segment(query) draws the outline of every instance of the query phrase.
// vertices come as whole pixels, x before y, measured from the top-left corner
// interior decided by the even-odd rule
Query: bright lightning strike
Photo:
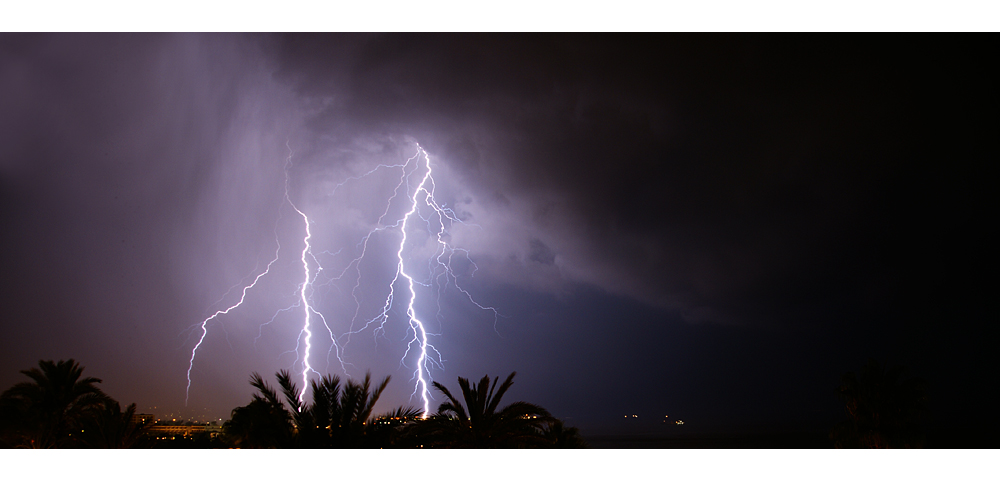
[[[440,291],[450,283],[469,298],[471,302],[481,309],[492,311],[496,318],[498,314],[495,308],[484,306],[475,301],[470,294],[459,286],[450,262],[455,251],[468,252],[450,246],[445,240],[448,225],[461,221],[454,216],[452,211],[441,206],[434,197],[435,187],[430,159],[426,151],[417,145],[418,152],[405,163],[400,183],[394,191],[393,199],[397,196],[401,187],[409,187],[409,179],[420,171],[422,157],[424,173],[409,199],[410,207],[401,220],[392,227],[399,226],[402,234],[396,254],[397,262],[395,275],[389,285],[389,292],[380,315],[366,323],[365,328],[378,321],[380,330],[388,319],[395,296],[394,285],[403,277],[408,295],[406,306],[406,317],[412,336],[400,363],[404,363],[412,348],[417,352],[413,375],[415,382],[413,395],[420,394],[425,415],[430,412],[429,384],[431,380],[430,369],[432,365],[442,366],[441,354],[428,342],[428,332],[424,323],[417,314],[415,305],[418,295],[415,284],[431,288],[436,278],[439,291],[437,299],[440,300]],[[426,282],[418,282],[407,271],[404,256],[412,219],[415,215],[427,223],[427,231],[435,237],[438,245],[429,262],[431,273]],[[424,218],[420,213],[421,205],[429,209],[428,216]],[[362,256],[367,249],[367,239],[377,231],[384,228],[380,227],[367,236]],[[411,163],[415,164],[409,175],[405,172]],[[386,217],[384,213],[379,222]],[[347,335],[359,332],[351,331]],[[444,285],[440,284],[443,277]]]
[[[305,224],[306,234],[304,238],[304,247],[301,256],[303,267],[304,277],[301,289],[301,300],[304,311],[304,321],[302,332],[304,334],[305,352],[303,359],[303,369],[302,373],[304,386],[308,386],[308,373],[313,370],[310,364],[309,359],[311,348],[311,339],[312,333],[310,329],[312,308],[309,303],[309,296],[307,296],[307,290],[311,283],[309,265],[307,255],[311,255],[311,247],[309,242],[311,235],[308,217],[289,200],[293,208],[303,219]],[[304,399],[306,389],[303,389],[300,395],[300,401]]]
[[[219,310],[200,323],[200,328],[202,333],[197,343],[193,348],[187,372],[187,383],[185,401],[185,405],[187,405],[189,398],[191,383],[191,375],[197,351],[202,344],[207,334],[207,326],[208,322],[221,315],[227,314],[234,309],[238,307],[244,302],[247,292],[256,285],[259,280],[268,273],[272,265],[277,261],[280,248],[280,243],[276,250],[274,259],[269,262],[265,270],[255,278],[253,282],[243,288],[240,300],[235,304],[223,310]]]
[[[408,222],[417,210],[418,204],[418,197],[423,191],[425,202],[429,205],[433,205],[431,193],[426,190],[427,181],[432,177],[429,159],[422,149],[417,154],[423,153],[427,164],[427,170],[422,180],[415,190],[412,199],[412,208],[405,215],[402,222],[402,238],[397,255],[398,260],[397,275],[402,275],[407,281],[407,286],[410,294],[406,312],[414,336],[412,341],[408,344],[408,349],[416,342],[419,352],[414,374],[417,382],[414,393],[419,389],[425,413],[430,412],[428,390],[427,348],[434,348],[428,344],[427,333],[423,322],[417,317],[414,307],[416,296],[413,278],[405,272],[403,251],[406,244]],[[441,210],[436,210],[439,214]],[[438,236],[440,240],[440,231]]]
[[[417,144],[417,152],[404,163],[392,165],[381,164],[360,176],[350,177],[332,188],[331,194],[350,181],[359,181],[383,169],[400,169],[399,181],[386,202],[386,208],[377,220],[376,227],[368,232],[357,245],[360,252],[337,276],[327,277],[325,285],[344,280],[352,270],[356,279],[350,292],[355,304],[354,315],[344,333],[337,337],[324,315],[315,307],[316,282],[324,268],[313,253],[313,222],[306,213],[297,206],[289,194],[289,170],[291,166],[291,153],[286,160],[284,200],[303,219],[305,230],[300,257],[302,280],[297,289],[295,304],[279,310],[266,322],[260,325],[255,343],[261,336],[263,327],[274,322],[280,314],[300,307],[303,321],[295,346],[296,366],[300,361],[303,386],[299,400],[305,399],[310,373],[321,375],[312,365],[314,318],[320,318],[329,335],[330,348],[327,355],[327,370],[331,354],[335,352],[345,374],[347,364],[341,356],[353,336],[370,328],[375,336],[384,335],[387,322],[393,317],[397,293],[405,297],[400,304],[405,306],[405,324],[409,333],[405,351],[400,359],[400,365],[409,365],[413,370],[414,387],[411,397],[421,398],[425,415],[430,413],[430,397],[431,368],[444,368],[441,353],[429,341],[430,332],[418,310],[418,299],[426,292],[433,294],[437,307],[437,317],[441,317],[441,292],[450,287],[456,289],[478,308],[492,312],[496,321],[499,314],[495,309],[476,302],[471,294],[459,285],[458,278],[451,265],[455,256],[465,257],[475,272],[476,267],[467,250],[450,246],[448,229],[456,223],[461,223],[454,211],[435,199],[436,188],[430,156]],[[398,230],[399,241],[394,253],[395,274],[385,287],[388,291],[379,313],[356,328],[363,302],[358,296],[362,276],[361,265],[369,254],[369,242],[376,236],[389,235]],[[192,350],[187,375],[186,405],[190,395],[191,375],[198,349],[202,346],[208,331],[208,323],[242,305],[248,293],[279,259],[280,247],[279,242],[274,258],[252,282],[244,287],[239,302],[210,316],[200,323],[201,336]],[[414,277],[419,270],[412,262],[414,251],[420,247],[417,234],[422,229],[435,245],[427,260],[427,277],[422,279]],[[405,213],[391,224],[385,223],[398,199],[405,199]]]

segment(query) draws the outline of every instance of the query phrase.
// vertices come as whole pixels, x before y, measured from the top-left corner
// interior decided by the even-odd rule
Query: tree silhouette
[[[153,443],[146,435],[152,424],[136,420],[136,403],[130,404],[123,413],[118,402],[107,398],[99,409],[95,409],[84,421],[81,437],[85,446],[93,448],[116,449],[150,447]]]
[[[255,398],[250,404],[235,408],[232,412],[231,419],[223,424],[223,432],[227,442],[232,446],[238,448],[281,448],[290,447],[292,432],[290,417],[283,407],[274,405]]]
[[[837,390],[837,395],[844,403],[848,419],[831,429],[830,437],[838,448],[910,448],[921,447],[923,443],[921,424],[926,402],[925,388],[922,380],[908,377],[906,369],[900,366],[886,369],[874,359],[870,359],[857,376],[851,371],[842,376],[841,383]]]
[[[426,447],[469,448],[517,448],[540,447],[550,444],[543,434],[544,426],[553,420],[548,411],[537,405],[519,401],[510,404],[498,410],[500,400],[513,383],[516,372],[512,372],[497,390],[498,377],[493,380],[491,387],[489,375],[483,377],[477,385],[471,385],[467,378],[458,377],[465,405],[460,401],[444,386],[437,382],[433,383],[434,387],[445,395],[448,400],[441,404],[436,415],[426,420],[416,423],[410,431],[413,440]]]
[[[553,419],[544,427],[542,434],[550,443],[549,447],[563,449],[572,449],[585,448],[589,447],[587,442],[580,436],[578,428],[572,427],[566,428],[561,420]]]
[[[82,377],[83,368],[73,359],[63,361],[39,361],[39,367],[20,371],[33,380],[17,384],[0,395],[0,402],[3,406],[6,442],[13,447],[51,448],[80,446],[80,435],[84,420],[95,411],[100,409],[108,397],[95,385],[102,380],[92,377]]]
[[[423,417],[423,410],[419,408],[406,406],[400,406],[393,410],[376,416],[368,422],[366,432],[371,444],[380,447],[412,447],[412,443],[406,444],[406,431]]]
[[[293,434],[292,415],[287,411],[275,392],[262,378],[258,373],[254,372],[251,376],[250,384],[259,390],[254,394],[251,403],[234,409],[230,420],[223,424],[223,433],[226,439],[233,447],[242,448],[284,448],[292,446]]]
[[[259,390],[250,406],[235,409],[233,419],[223,427],[233,444],[260,447],[342,448],[384,447],[383,443],[391,442],[394,430],[383,424],[377,427],[370,421],[372,410],[390,380],[388,375],[376,386],[372,386],[370,372],[360,383],[349,380],[343,386],[338,376],[330,375],[311,381],[312,403],[307,405],[300,400],[300,392],[287,371],[282,370],[275,375],[289,409],[286,410],[276,391],[266,384],[258,373],[251,374],[251,385]],[[412,408],[399,408],[391,414],[414,417],[421,412]],[[263,442],[268,436],[279,440],[270,444]]]

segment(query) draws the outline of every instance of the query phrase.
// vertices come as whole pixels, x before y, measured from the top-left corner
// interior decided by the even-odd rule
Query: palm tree
[[[136,412],[136,403],[130,404],[123,413],[117,401],[107,399],[100,408],[84,421],[81,436],[85,445],[92,448],[113,449],[148,447],[152,444],[146,435],[152,425],[146,422],[137,420],[135,416]]]
[[[362,447],[361,445],[366,444],[364,437],[367,433],[368,423],[375,404],[388,384],[391,377],[387,376],[372,390],[370,373],[366,373],[364,381],[360,384],[349,380],[341,392],[339,406],[340,419],[334,418],[341,433],[341,439],[346,442],[348,446]]]
[[[92,377],[82,377],[83,368],[72,359],[64,361],[39,361],[39,367],[20,371],[34,381],[18,383],[0,395],[0,399],[8,416],[14,415],[16,419],[10,420],[7,428],[9,443],[18,447],[43,448],[70,447],[78,444],[80,430],[83,419],[99,408],[108,397],[96,386],[102,380]]]
[[[476,448],[513,448],[540,447],[549,444],[543,434],[543,427],[553,420],[548,411],[537,405],[519,401],[498,409],[501,398],[511,386],[516,372],[512,372],[497,390],[497,377],[490,387],[490,376],[484,376],[477,385],[470,385],[468,379],[458,377],[465,404],[452,395],[446,387],[435,381],[432,385],[447,397],[447,401],[441,404],[436,415],[424,421],[416,423],[411,431],[413,439],[425,447]]]
[[[293,435],[292,416],[284,407],[273,388],[268,385],[258,373],[254,372],[251,376],[250,384],[258,389],[258,393],[254,393],[251,403],[246,406],[237,407],[233,410],[231,419],[223,424],[223,432],[227,440],[233,447],[244,448],[280,448],[291,447]]]
[[[920,422],[925,409],[926,398],[923,381],[917,378],[908,378],[906,369],[900,366],[887,369],[871,358],[857,376],[851,371],[842,376],[841,384],[837,390],[838,397],[845,403],[845,409],[849,419],[842,422],[831,430],[830,437],[838,448],[901,448],[920,447],[922,443],[922,434],[920,430]]]
[[[566,449],[589,448],[588,444],[584,438],[580,436],[578,428],[574,427],[566,428],[561,420],[554,419],[547,424],[543,430],[543,435],[550,443],[549,447],[561,449]]]
[[[291,446],[292,428],[289,413],[281,406],[276,406],[260,399],[254,399],[248,405],[235,408],[232,412],[232,418],[223,425],[223,432],[226,440],[232,447],[241,448],[283,448]]]
[[[282,370],[275,375],[289,409],[287,411],[276,393],[256,372],[251,375],[251,383],[258,391],[251,405],[257,402],[254,413],[261,417],[281,420],[262,425],[271,426],[270,431],[284,441],[272,447],[332,448],[345,447],[357,448],[381,446],[380,442],[391,439],[384,430],[376,430],[369,420],[375,405],[391,378],[387,375],[377,386],[372,386],[370,373],[366,373],[364,381],[359,383],[349,380],[343,386],[338,376],[330,375],[310,382],[312,393],[312,404],[307,404],[300,400],[300,391],[292,380],[288,371]],[[236,423],[238,413],[234,411],[233,422],[229,423],[229,431],[236,441],[253,437],[253,428],[248,420],[251,411],[241,412],[240,423]],[[283,434],[275,434],[274,424],[289,427],[287,436]],[[407,413],[414,417],[421,412],[410,413],[413,409],[401,408],[396,411]],[[380,431],[380,436],[373,435],[376,431]],[[266,413],[262,406],[268,406]]]
[[[423,409],[407,406],[401,406],[376,416],[367,423],[367,435],[373,446],[384,447],[407,447],[405,440],[407,430],[423,418]]]

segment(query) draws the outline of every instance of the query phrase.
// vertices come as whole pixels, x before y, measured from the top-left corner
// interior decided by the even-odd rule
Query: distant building
[[[133,422],[140,423],[145,423],[150,426],[148,429],[148,434],[158,439],[169,437],[187,437],[206,432],[212,437],[216,437],[221,431],[221,427],[214,422],[206,424],[176,424],[170,421],[160,425],[153,414],[137,414],[133,416]]]
[[[206,425],[168,426],[153,425],[148,432],[154,436],[165,435],[175,435],[188,436],[206,431]]]
[[[136,424],[152,424],[156,423],[156,417],[152,414],[134,414],[132,417],[132,422]]]

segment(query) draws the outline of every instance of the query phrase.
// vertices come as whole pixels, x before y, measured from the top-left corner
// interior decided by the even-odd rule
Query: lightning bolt
[[[347,331],[337,337],[324,315],[314,307],[313,297],[316,293],[317,281],[324,268],[313,252],[313,221],[292,199],[290,192],[291,147],[284,166],[285,184],[283,203],[287,202],[303,221],[305,232],[299,257],[302,267],[302,280],[297,288],[295,304],[278,310],[267,322],[260,325],[255,343],[260,339],[263,327],[275,321],[279,314],[301,308],[303,323],[296,341],[294,366],[301,361],[303,388],[300,392],[300,400],[305,401],[310,373],[321,375],[313,366],[312,354],[315,319],[319,318],[329,335],[330,345],[327,355],[327,371],[334,352],[343,372],[347,374],[346,363],[342,355],[353,336],[370,328],[377,341],[393,314],[397,294],[405,308],[405,321],[407,328],[406,349],[400,359],[400,366],[408,366],[407,360],[412,358],[414,388],[410,398],[420,397],[426,416],[430,411],[431,368],[443,369],[444,361],[441,354],[430,342],[429,337],[437,334],[429,331],[425,319],[418,314],[418,299],[425,290],[436,291],[437,319],[441,319],[441,293],[450,287],[455,288],[477,307],[493,313],[495,330],[499,314],[495,308],[479,304],[469,292],[460,285],[458,277],[452,268],[452,262],[456,255],[468,260],[473,275],[478,268],[469,256],[469,251],[451,246],[449,228],[464,223],[453,210],[435,199],[436,188],[430,155],[417,143],[417,152],[402,164],[381,164],[361,175],[349,177],[332,188],[330,195],[348,182],[360,180],[382,169],[400,169],[399,181],[386,202],[386,207],[373,228],[357,244],[358,253],[337,276],[328,276],[324,286],[343,280],[353,271],[355,282],[350,294],[355,304],[354,313]],[[373,237],[398,229],[399,243],[395,250],[395,274],[386,287],[388,292],[377,315],[366,320],[358,327],[362,303],[358,296],[362,276],[361,265],[369,251],[369,243]],[[244,286],[239,301],[225,309],[219,310],[199,323],[201,334],[191,353],[187,375],[185,406],[188,401],[195,358],[207,335],[209,323],[242,305],[249,290],[255,287],[279,258],[282,245],[278,241],[276,220],[275,233],[277,246],[274,257],[252,282]],[[427,260],[427,277],[420,280],[406,250],[420,247],[414,240],[422,222],[428,238],[437,244]],[[394,204],[404,198],[406,212],[392,223],[386,223]],[[340,253],[324,252],[334,257]]]
[[[234,309],[240,306],[246,298],[247,292],[256,285],[260,279],[269,273],[271,267],[278,259],[278,254],[280,251],[280,242],[275,252],[275,257],[267,265],[264,271],[256,276],[253,282],[243,287],[241,296],[238,302],[225,309],[216,311],[215,313],[208,317],[200,323],[200,328],[202,333],[196,345],[193,347],[187,372],[187,383],[185,399],[185,406],[187,406],[189,398],[191,383],[191,372],[193,368],[196,355],[199,348],[202,344],[207,334],[207,324],[218,316],[227,314]]]
[[[430,411],[430,398],[429,385],[432,380],[429,372],[433,366],[443,367],[443,360],[440,353],[428,340],[429,333],[424,321],[418,315],[415,305],[418,295],[417,286],[430,287],[437,281],[438,293],[436,298],[440,316],[440,294],[449,284],[454,286],[479,308],[493,312],[495,323],[499,313],[495,308],[482,305],[474,300],[470,293],[458,284],[458,279],[451,267],[451,260],[456,251],[464,253],[468,260],[468,251],[452,247],[444,238],[448,235],[446,226],[462,222],[451,209],[439,204],[433,195],[436,189],[429,154],[417,144],[417,153],[404,164],[400,181],[388,203],[386,210],[379,219],[380,226],[368,234],[363,241],[362,253],[353,264],[357,267],[367,251],[368,240],[375,234],[390,227],[400,227],[401,237],[396,254],[396,272],[389,284],[389,292],[379,315],[367,321],[363,327],[356,330],[352,328],[346,335],[356,334],[377,323],[372,332],[377,335],[389,318],[396,296],[395,287],[402,277],[407,296],[405,314],[411,336],[400,362],[403,366],[412,349],[417,354],[412,378],[415,382],[413,396],[419,396],[423,403],[425,418]],[[417,281],[407,270],[404,256],[414,215],[427,223],[427,232],[434,236],[438,245],[428,261],[430,275],[425,282]],[[408,197],[409,209],[398,222],[388,226],[381,226],[390,209],[392,201],[398,196],[402,186],[409,192],[410,178],[421,170],[421,158],[424,172],[419,182]],[[420,212],[421,205],[430,209],[426,218]],[[407,169],[411,163],[415,165],[407,175]],[[358,281],[355,291],[360,282],[360,269]]]
[[[288,171],[291,166],[292,153],[289,146],[289,155],[286,160],[285,173],[285,201],[302,217],[305,227],[305,236],[303,240],[303,249],[300,257],[303,268],[303,281],[299,292],[300,302],[303,309],[303,326],[298,337],[305,346],[301,356],[302,362],[302,374],[303,388],[300,392],[299,401],[304,402],[309,386],[308,377],[310,372],[322,375],[312,367],[310,359],[312,348],[312,316],[315,315],[320,318],[329,335],[331,343],[330,351],[336,350],[338,359],[346,374],[344,362],[340,355],[340,348],[332,329],[323,314],[312,306],[311,302],[314,291],[313,284],[323,270],[323,266],[312,253],[310,219],[303,211],[298,208],[289,195],[289,180]],[[316,274],[311,274],[309,258],[317,265]],[[348,181],[358,179],[353,177],[337,185],[334,191]],[[299,352],[297,341],[296,353]]]
[[[420,183],[414,191],[411,208],[402,219],[402,237],[397,255],[398,262],[396,276],[393,282],[397,280],[400,275],[405,278],[410,296],[407,305],[406,314],[413,333],[413,339],[408,344],[407,352],[403,355],[404,359],[415,342],[419,350],[414,376],[416,380],[415,393],[419,390],[424,406],[424,414],[430,412],[428,390],[429,369],[427,365],[428,361],[428,348],[436,350],[429,343],[427,337],[427,331],[422,321],[417,317],[414,307],[416,296],[413,279],[405,270],[403,254],[407,239],[407,228],[410,218],[417,212],[418,204],[418,197],[422,191],[426,202],[431,205],[431,193],[425,189],[432,172],[427,154],[421,148],[417,154],[423,153],[426,160],[427,170]],[[440,231],[438,236],[440,240]]]
[[[298,338],[304,341],[305,348],[302,357],[303,373],[303,384],[307,387],[301,391],[301,399],[303,399],[308,388],[308,372],[315,372],[310,363],[310,357],[312,333],[311,328],[312,314],[315,314],[322,319],[330,334],[332,344],[331,349],[338,348],[338,360],[339,358],[339,349],[332,331],[322,314],[315,310],[310,303],[312,282],[316,278],[311,273],[308,259],[312,258],[318,266],[316,276],[323,268],[312,254],[310,242],[311,236],[310,221],[307,215],[295,205],[289,194],[289,170],[292,165],[292,153],[290,148],[284,169],[285,179],[285,188],[283,201],[288,203],[303,219],[305,226],[304,246],[301,255],[301,259],[303,266],[304,278],[299,290],[300,300],[298,304],[303,307],[304,315],[304,323]],[[228,313],[243,304],[246,298],[247,292],[257,284],[259,280],[269,273],[272,265],[278,260],[281,246],[277,236],[277,223],[281,218],[279,209],[279,217],[275,227],[275,239],[277,246],[274,257],[267,265],[264,271],[256,276],[253,282],[243,287],[241,297],[239,301],[225,309],[219,310],[201,322],[199,326],[202,332],[192,351],[187,372],[187,383],[185,399],[185,406],[189,401],[191,382],[191,373],[198,350],[201,346],[208,332],[207,326],[210,321]],[[265,324],[272,323],[278,312]],[[278,311],[279,312],[290,310],[292,306]],[[260,330],[257,339],[260,335]]]

